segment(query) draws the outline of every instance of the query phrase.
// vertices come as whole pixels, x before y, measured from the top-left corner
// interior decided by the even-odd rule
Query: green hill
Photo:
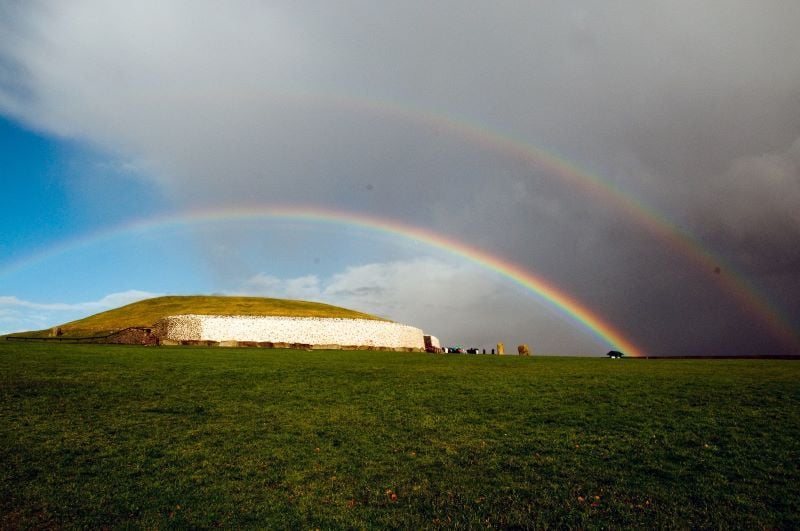
[[[350,318],[384,320],[378,317],[352,310],[321,303],[304,301],[253,297],[214,296],[163,296],[133,303],[61,325],[64,337],[90,337],[104,335],[114,331],[130,327],[147,327],[152,325],[162,317],[183,314],[311,317]],[[50,334],[50,329],[11,335],[30,336],[46,336]]]

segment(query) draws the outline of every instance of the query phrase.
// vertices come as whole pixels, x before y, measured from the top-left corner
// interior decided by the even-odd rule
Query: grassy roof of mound
[[[349,318],[385,320],[375,316],[343,308],[321,303],[305,301],[252,297],[218,296],[164,296],[137,302],[64,324],[60,326],[65,337],[89,337],[103,335],[118,330],[130,327],[149,327],[163,317],[184,314],[307,317]],[[47,336],[51,330],[11,334],[23,336]]]

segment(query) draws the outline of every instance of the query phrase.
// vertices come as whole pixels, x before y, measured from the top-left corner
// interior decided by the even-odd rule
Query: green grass
[[[64,337],[90,337],[102,335],[129,327],[146,327],[151,326],[162,317],[181,314],[218,315],[243,315],[346,318],[381,319],[375,316],[327,304],[305,301],[251,297],[205,296],[165,296],[141,301],[61,325]],[[45,337],[51,333],[50,329],[10,335]]]
[[[628,360],[429,355],[365,352],[20,344],[0,342],[0,528],[87,527],[259,527],[263,528],[480,527],[800,528],[800,362],[768,360]]]

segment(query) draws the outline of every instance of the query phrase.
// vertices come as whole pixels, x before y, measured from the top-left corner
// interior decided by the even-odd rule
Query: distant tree
[[[613,350],[607,353],[608,358],[621,358],[625,355],[622,352]]]

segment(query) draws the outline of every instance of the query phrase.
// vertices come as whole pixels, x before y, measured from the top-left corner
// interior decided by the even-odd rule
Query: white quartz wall
[[[425,349],[422,330],[410,326],[383,321],[359,319],[299,317],[236,316],[178,315],[164,318],[156,324],[156,332],[160,338],[176,341],[222,341],[289,343],[316,345],[329,345]]]

